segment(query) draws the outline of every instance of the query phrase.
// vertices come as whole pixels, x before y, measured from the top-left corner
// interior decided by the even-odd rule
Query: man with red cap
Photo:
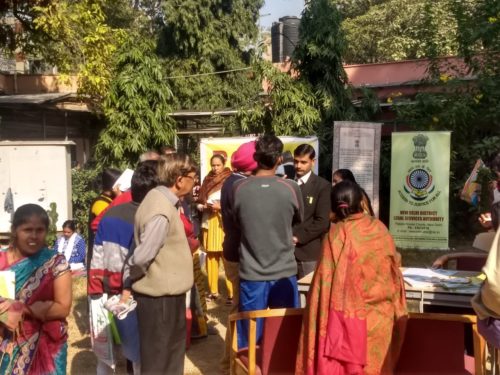
[[[237,181],[245,178],[251,174],[257,167],[257,163],[253,157],[255,150],[255,141],[250,141],[239,146],[237,150],[231,155],[231,165],[233,170],[233,174],[227,178],[222,187],[221,192],[221,211],[224,231],[225,235],[223,245],[223,258],[225,271],[227,280],[233,284],[233,295],[232,306],[229,315],[238,311],[239,297],[239,249],[241,234],[239,229],[235,223],[233,212],[233,184]],[[229,374],[231,342],[230,332],[228,323],[227,328],[225,342],[226,345],[224,355],[221,361],[222,370],[224,374]]]

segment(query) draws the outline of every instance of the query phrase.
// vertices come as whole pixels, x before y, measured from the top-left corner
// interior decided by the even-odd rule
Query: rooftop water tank
[[[279,18],[279,22],[283,24],[282,31],[283,37],[282,41],[283,45],[282,55],[283,61],[293,56],[293,52],[299,41],[299,32],[300,18],[293,16]]]
[[[283,61],[283,23],[279,22],[274,22],[271,28],[271,35],[272,57],[272,63],[278,63]]]

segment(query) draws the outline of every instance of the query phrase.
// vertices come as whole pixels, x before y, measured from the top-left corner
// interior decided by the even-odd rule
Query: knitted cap
[[[253,156],[255,152],[255,141],[252,141],[241,144],[236,151],[232,154],[231,159],[231,163],[233,170],[244,172],[251,172],[257,168],[257,163],[254,159]]]

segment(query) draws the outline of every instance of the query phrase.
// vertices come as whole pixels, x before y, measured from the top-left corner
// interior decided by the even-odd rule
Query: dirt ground
[[[74,301],[71,314],[68,319],[69,329],[68,352],[68,361],[67,374],[96,374],[96,357],[92,351],[89,333],[89,323],[87,307],[86,284],[86,278],[78,278],[73,280],[73,295]],[[217,301],[208,303],[209,317],[209,324],[214,325],[219,334],[210,335],[206,338],[192,340],[190,349],[186,352],[185,365],[185,375],[192,375],[202,374],[211,375],[219,375],[221,372],[219,368],[219,362],[223,352],[227,318],[229,309],[225,304],[225,298],[221,297]],[[121,375],[126,373],[124,360],[117,364],[116,374]],[[224,293],[224,287],[221,278],[220,289]]]
[[[74,304],[68,321],[69,325],[68,358],[68,374],[95,374],[96,366],[96,359],[91,349],[86,294],[86,278],[74,279],[73,290]],[[208,302],[210,324],[215,325],[219,335],[212,335],[202,339],[192,340],[190,349],[186,352],[185,367],[185,375],[201,374],[208,375],[220,375],[219,362],[223,352],[227,318],[229,309],[224,303],[226,298],[222,297],[215,302]],[[447,252],[443,251],[405,250],[401,252],[403,260],[403,266],[413,266],[428,267],[432,265],[433,260]],[[126,374],[124,362],[120,361],[117,367],[116,374]],[[225,290],[223,284],[223,275],[221,272],[219,283],[219,289],[223,294]],[[469,250],[469,246],[458,246],[451,251],[460,251]]]

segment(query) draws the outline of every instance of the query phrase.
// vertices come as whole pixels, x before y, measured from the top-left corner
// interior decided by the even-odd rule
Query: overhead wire
[[[239,68],[227,70],[213,72],[203,73],[193,74],[189,75],[185,75],[173,76],[165,77],[165,79],[166,79],[188,78],[202,76],[215,75],[228,73],[242,71],[250,70],[253,68],[251,67],[246,67],[244,68]]]

